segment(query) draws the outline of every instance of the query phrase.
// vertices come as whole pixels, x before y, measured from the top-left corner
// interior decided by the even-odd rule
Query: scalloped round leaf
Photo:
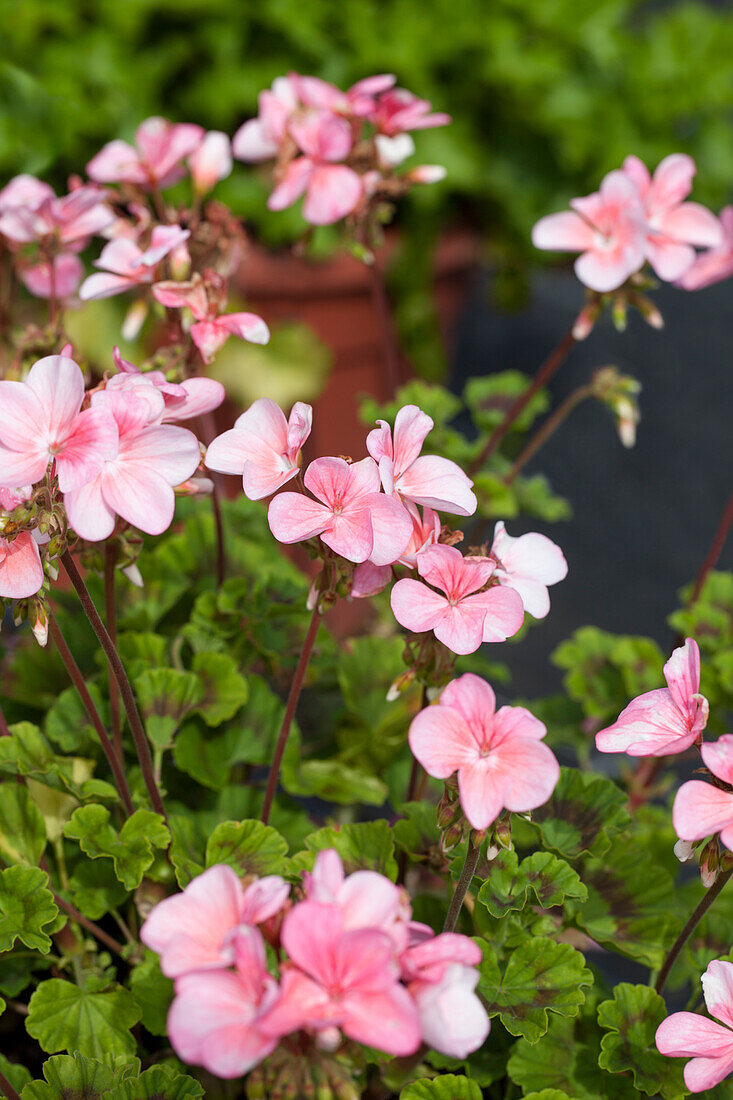
[[[32,1076],[29,1070],[21,1064],[16,1062],[11,1062],[4,1054],[0,1053],[0,1072],[14,1089],[17,1093],[21,1093],[25,1086],[32,1080]],[[0,1096],[4,1096],[2,1089],[0,1089]]]
[[[584,901],[587,897],[587,891],[576,871],[568,863],[548,852],[536,852],[519,862],[515,850],[501,850],[490,865],[489,875],[480,888],[478,900],[486,906],[493,917],[500,918],[512,910],[523,910],[528,903],[528,896],[532,899],[531,904],[538,904],[545,909],[561,905],[566,898]]]
[[[415,1081],[406,1086],[400,1093],[400,1100],[481,1100],[482,1096],[481,1090],[476,1082],[467,1077],[448,1074],[429,1079],[423,1079]]]
[[[195,654],[191,670],[197,675],[202,686],[202,695],[193,710],[200,714],[208,726],[215,727],[232,718],[248,700],[249,692],[247,681],[238,671],[237,662],[228,653],[215,653],[203,651]]]
[[[72,1055],[55,1055],[47,1059],[43,1065],[44,1081],[32,1081],[23,1089],[22,1100],[95,1100],[108,1092],[128,1070],[114,1069],[109,1065],[95,1059],[84,1057],[77,1051]]]
[[[98,740],[96,733],[90,722],[76,689],[72,686],[65,689],[59,694],[46,714],[44,725],[45,735],[65,753],[84,754],[96,751]],[[98,686],[92,681],[87,681],[87,686],[93,701],[101,715],[105,715],[106,708]]]
[[[171,668],[155,668],[145,670],[135,679],[134,684],[147,734],[152,743],[159,748],[168,748],[186,716],[199,704],[204,694],[203,682],[193,673]]]
[[[166,850],[170,842],[170,834],[160,815],[148,810],[137,810],[126,820],[118,834],[110,822],[110,811],[97,803],[77,808],[64,830],[64,836],[78,841],[83,852],[93,859],[102,858],[112,859],[116,876],[128,891],[139,887],[144,874],[154,863],[156,849]]]
[[[567,1092],[552,1088],[544,1089],[539,1092],[525,1093],[524,1100],[575,1100]]]
[[[136,1004],[132,994],[120,987],[104,992],[93,992],[81,988],[68,981],[53,978],[40,983],[30,999],[26,1027],[29,1034],[36,1039],[43,1050],[51,1054],[62,1050],[75,1051],[86,1057],[99,1058],[111,1054],[130,1054],[136,1050],[136,1040],[129,1030],[141,1019],[141,1010]]]
[[[142,1011],[142,1024],[151,1034],[162,1037],[166,1035],[166,1019],[174,993],[173,981],[165,977],[160,970],[159,957],[153,952],[146,949],[143,961],[134,967],[129,978],[130,989]]]
[[[52,944],[50,937],[44,929],[53,924],[59,912],[48,886],[48,875],[38,868],[13,865],[0,872],[0,952],[10,951],[17,939],[32,951],[39,951],[44,954],[50,951]]]
[[[5,862],[37,865],[45,849],[47,836],[43,816],[31,798],[27,787],[6,781],[0,785],[0,856]]]
[[[240,874],[268,875],[282,872],[288,849],[287,841],[273,827],[256,820],[246,820],[241,822],[231,821],[220,823],[210,835],[206,848],[206,867],[221,863],[229,864]]]
[[[374,870],[395,881],[398,873],[397,863],[394,854],[394,839],[389,824],[381,819],[376,821],[344,824],[338,828],[326,826],[307,837],[305,843],[308,851],[296,854],[289,863],[296,872],[312,868],[314,854],[325,849],[334,848],[341,856],[346,874],[362,869]]]
[[[178,1072],[167,1066],[151,1066],[136,1078],[126,1078],[105,1095],[105,1100],[195,1100],[204,1094],[203,1086],[194,1078]]]
[[[683,1064],[681,1060],[664,1056],[656,1049],[655,1034],[658,1027],[667,1014],[665,1003],[661,996],[648,986],[622,983],[615,987],[613,999],[604,1001],[598,1007],[598,1023],[607,1033],[602,1037],[599,1066],[611,1073],[630,1073],[638,1090],[650,1096],[660,1096],[667,1100],[676,1100],[688,1094],[683,1081]]]
[[[539,830],[544,846],[572,861],[585,853],[600,856],[609,849],[612,836],[628,826],[631,820],[627,808],[627,796],[614,782],[598,775],[588,775],[572,768],[562,767],[559,781],[547,803],[532,812],[532,824]]]
[[[360,768],[351,767],[339,758],[324,759],[296,760],[291,757],[290,766],[283,769],[283,787],[288,793],[309,797],[318,797],[326,801],[349,805],[356,803],[382,806],[388,795],[388,787],[381,779]]]

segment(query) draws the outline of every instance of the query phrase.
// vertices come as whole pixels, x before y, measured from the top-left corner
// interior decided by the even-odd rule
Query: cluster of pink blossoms
[[[627,156],[621,169],[610,172],[602,181],[598,192],[571,201],[572,211],[545,216],[533,228],[532,239],[537,248],[581,253],[575,263],[576,276],[587,287],[600,293],[615,291],[648,263],[660,279],[693,289],[727,277],[733,270],[733,253],[729,233],[712,213],[700,204],[686,200],[697,168],[692,158],[683,154],[673,154],[663,159],[652,176],[639,157]],[[711,251],[698,257],[695,247],[707,248]],[[731,219],[726,214],[726,227]]]
[[[162,972],[175,981],[175,996],[168,1017],[168,1034],[174,1050],[185,1063],[201,1065],[221,1078],[236,1078],[246,1073],[273,1052],[283,1037],[299,1032],[309,1036],[322,1051],[336,1051],[344,1037],[399,1057],[415,1053],[423,1042],[438,1052],[463,1059],[481,1046],[489,1032],[489,1018],[475,993],[481,950],[470,938],[454,933],[433,934],[431,928],[413,921],[407,892],[379,873],[363,870],[346,876],[338,852],[329,850],[317,854],[312,872],[304,874],[301,899],[292,901],[288,884],[278,876],[268,876],[245,886],[230,866],[216,865],[192,881],[182,893],[158,903],[141,930],[141,941],[160,955]],[[277,977],[268,968],[266,941],[276,949],[279,961]]]

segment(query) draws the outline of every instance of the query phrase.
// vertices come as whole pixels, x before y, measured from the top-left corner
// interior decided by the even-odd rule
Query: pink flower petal
[[[108,464],[102,474],[104,499],[108,507],[132,525],[151,535],[157,535],[168,529],[173,519],[175,507],[174,491],[164,477],[146,463],[125,461]]]
[[[596,237],[593,228],[575,212],[567,211],[543,217],[537,222],[532,231],[532,242],[536,248],[555,251],[584,251],[594,246]]]
[[[717,832],[733,823],[733,794],[722,790],[708,783],[696,780],[692,780],[682,784],[675,797],[673,808],[673,821],[675,830],[680,839],[692,841],[702,839]]]
[[[79,298],[83,301],[98,300],[110,297],[127,291],[137,285],[137,281],[126,276],[122,276],[106,273],[95,273],[85,279],[79,291]]]
[[[114,529],[116,516],[104,499],[101,473],[91,481],[79,488],[64,495],[64,502],[71,527],[81,538],[90,541],[101,541],[109,537]]]
[[[403,1057],[414,1053],[420,1046],[422,1035],[417,1009],[406,988],[395,982],[383,991],[357,991],[348,993],[342,1000],[343,1021],[342,1026],[344,1033],[354,1040],[398,1057]]]
[[[410,578],[405,578],[398,581],[393,587],[391,594],[391,607],[397,621],[408,630],[418,633],[432,630],[450,608],[445,597],[431,590],[428,586]]]
[[[723,241],[722,227],[718,218],[703,205],[693,202],[685,202],[668,210],[655,221],[655,228],[661,233],[675,240],[702,247],[718,247]]]
[[[640,695],[626,707],[614,724],[596,734],[596,747],[601,752],[626,752],[632,756],[659,756],[670,755],[683,751],[695,741],[697,734],[695,730],[691,731],[668,689],[657,689]]]
[[[267,204],[270,210],[277,211],[287,208],[297,201],[306,190],[314,170],[314,165],[311,159],[304,156],[293,160],[288,166],[282,179],[270,195]]]
[[[280,542],[287,544],[306,540],[322,533],[331,522],[332,514],[327,507],[299,493],[285,492],[277,495],[270,503],[268,513],[268,522],[273,535]]]
[[[387,566],[397,561],[406,549],[413,533],[413,525],[411,517],[404,507],[396,498],[376,493],[367,499],[367,506],[373,534],[373,547],[368,559],[377,566]]]
[[[207,364],[211,363],[217,352],[226,342],[230,335],[228,331],[216,321],[199,321],[192,325],[189,331],[194,343],[200,352],[203,360]]]
[[[686,154],[670,154],[662,160],[655,171],[647,197],[647,206],[656,212],[665,210],[680,203],[690,193],[693,178],[696,172],[696,166],[694,160]]]
[[[424,708],[412,721],[409,731],[409,742],[412,753],[429,774],[435,778],[446,779],[461,767],[467,766],[478,758],[479,750],[476,739],[462,715],[451,706],[441,704]]]
[[[709,965],[701,980],[706,1005],[709,1013],[728,1027],[733,1028],[733,964],[724,960],[713,960]],[[733,1045],[733,1032],[728,1039]]]
[[[471,732],[478,749],[482,745],[487,734],[492,726],[496,703],[495,693],[487,681],[473,673],[466,673],[450,682],[441,694],[440,705],[456,710],[462,716]]]
[[[197,439],[192,432],[185,428],[171,425],[154,425],[146,428],[124,443],[123,455],[125,461],[149,467],[172,486],[181,484],[193,475],[199,464],[200,458],[200,451]]]
[[[13,599],[22,599],[34,595],[42,587],[44,574],[37,545],[31,533],[26,531],[19,534],[11,541],[0,538],[0,598]]]
[[[497,783],[497,778],[489,762],[489,757],[484,757],[462,767],[458,775],[460,800],[463,811],[470,824],[477,829],[487,828],[499,815],[504,807],[502,787]]]
[[[448,608],[434,628],[435,636],[453,652],[462,655],[474,652],[481,645],[484,635],[484,624],[486,616],[486,609],[482,597],[475,596],[462,599],[457,605]]]
[[[313,225],[327,225],[337,221],[349,214],[355,208],[362,196],[362,185],[360,176],[350,168],[344,165],[320,165],[313,170],[309,179],[306,197],[303,208],[303,218]]]
[[[59,488],[64,493],[78,489],[98,474],[105,463],[116,456],[118,448],[118,434],[115,420],[103,406],[92,406],[79,414],[59,444],[56,460]]]
[[[222,314],[217,319],[217,323],[228,332],[249,342],[262,345],[267,344],[270,338],[270,331],[262,318],[255,314],[247,312],[238,312],[240,313]]]
[[[485,613],[483,628],[483,641],[488,643],[504,641],[518,632],[524,622],[524,607],[520,594],[511,588],[493,587],[487,591],[473,598],[477,600],[481,600]]]
[[[274,141],[258,117],[247,121],[236,131],[232,140],[232,151],[235,157],[242,161],[254,162],[271,159],[277,156],[279,146],[278,142]]]
[[[717,741],[712,743],[706,742],[701,747],[701,753],[703,761],[709,770],[718,778],[724,782],[733,785],[733,735],[727,734],[720,737]]]
[[[184,380],[181,385],[186,394],[182,401],[166,406],[162,418],[163,422],[187,420],[208,413],[219,407],[224,401],[226,393],[223,385],[216,380],[203,377],[195,377]]]
[[[415,459],[404,473],[396,479],[396,490],[403,496],[417,504],[463,516],[471,515],[475,512],[477,504],[476,498],[471,489],[472,482],[456,463],[441,457],[429,455],[423,455]]]

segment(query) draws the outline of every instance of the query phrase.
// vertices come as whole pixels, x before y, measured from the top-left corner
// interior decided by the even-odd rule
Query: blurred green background
[[[643,3],[636,0],[205,0],[0,0],[0,178],[25,170],[46,175],[62,188],[68,172],[79,171],[103,142],[114,136],[130,137],[137,122],[153,112],[230,132],[255,110],[257,92],[290,69],[317,74],[344,86],[372,72],[394,71],[402,84],[454,115],[453,126],[417,135],[419,159],[447,165],[448,181],[415,194],[411,213],[442,225],[457,213],[486,230],[499,255],[528,248],[529,229],[536,217],[562,206],[569,196],[594,189],[601,175],[634,151],[652,164],[672,150],[688,150],[700,164],[695,196],[717,208],[728,198],[733,180],[733,9],[700,2]],[[263,203],[266,184],[256,173],[239,168],[220,191],[238,212],[249,215],[266,240],[282,239],[298,228],[297,214],[268,216]]]

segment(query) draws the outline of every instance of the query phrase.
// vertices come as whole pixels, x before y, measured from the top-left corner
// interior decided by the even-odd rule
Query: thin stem
[[[455,888],[443,929],[444,932],[454,932],[464,900],[473,879],[479,859],[480,845],[474,843],[469,834],[466,858],[459,878]]]
[[[399,354],[389,302],[382,274],[375,261],[366,265],[370,278],[374,304],[378,319],[383,348],[383,363],[388,397],[393,396],[399,385],[401,376]]]
[[[268,822],[275,793],[280,769],[292,722],[300,695],[305,675],[312,652],[321,617],[317,606],[315,606],[292,682],[283,718],[267,783],[261,816],[261,820],[264,824]]]
[[[657,977],[654,987],[657,993],[661,993],[671,970],[682,949],[707,911],[711,906],[733,874],[733,866],[729,870],[719,875],[715,882],[706,893],[689,918],[666,957]]]
[[[132,815],[134,807],[122,764],[107,733],[98,711],[89,692],[82,674],[67,644],[55,617],[49,607],[48,613],[49,631],[72,682],[78,693],[90,721],[96,732],[113,774],[116,786],[127,815]]]
[[[226,577],[227,564],[226,559],[226,551],[225,532],[221,507],[220,482],[216,473],[212,471],[210,475],[213,487],[211,497],[217,544],[216,573],[217,577],[217,586],[221,587]],[[201,424],[201,436],[207,447],[217,434],[215,422],[211,413],[207,413],[200,418]]]
[[[510,486],[522,470],[541,448],[555,433],[571,413],[585,400],[593,395],[593,388],[590,384],[580,387],[568,395],[551,415],[545,421],[540,428],[528,442],[515,460],[508,474],[504,480],[505,486]]]
[[[0,737],[10,736],[10,731],[3,711],[0,705]]]
[[[503,439],[513,424],[539,390],[548,383],[563,363],[574,346],[576,341],[571,327],[547,358],[527,389],[514,401],[477,456],[468,468],[468,473],[472,474],[482,467],[486,460],[495,453]]]
[[[124,948],[122,944],[111,936],[94,922],[86,917],[60,895],[52,890],[54,900],[58,907],[64,910],[69,916],[93,935],[108,948],[119,956],[124,957]]]
[[[117,546],[112,542],[107,542],[105,549],[105,564],[104,573],[105,595],[105,615],[107,631],[113,644],[117,644],[117,632],[115,590],[115,576],[117,556]],[[116,755],[119,761],[123,762],[123,750],[120,715],[120,700],[116,682],[111,666],[108,666],[108,688],[113,742]]]
[[[61,560],[99,642],[114,672],[130,727],[135,745],[144,780],[155,812],[159,813],[167,823],[167,817],[160,792],[155,782],[151,753],[129,680],[116,648],[113,644],[71,555],[67,548],[61,556]]]
[[[0,1093],[2,1093],[7,1100],[22,1100],[19,1094],[13,1087],[4,1075],[0,1071]]]
[[[716,565],[720,556],[733,523],[733,493],[731,493],[723,513],[717,530],[707,555],[701,566],[696,578],[690,600],[690,605],[694,604],[699,597],[708,574]]]
[[[410,802],[416,800],[419,783],[421,776],[421,767],[417,758],[413,757],[413,761],[410,774],[406,796],[406,802]],[[420,712],[428,705],[427,686],[423,684],[421,693]]]

